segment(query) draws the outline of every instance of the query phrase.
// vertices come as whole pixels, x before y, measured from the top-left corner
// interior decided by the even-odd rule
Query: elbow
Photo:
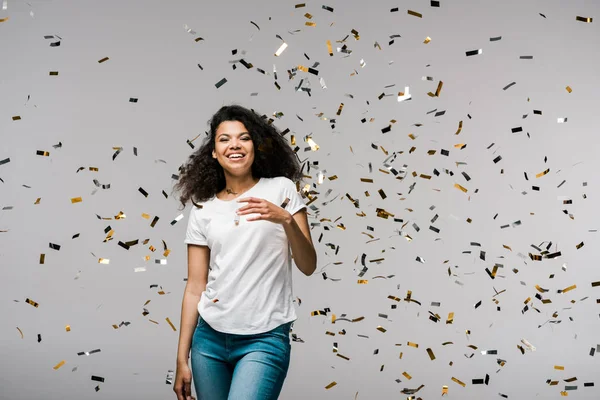
[[[307,277],[312,275],[315,272],[317,264],[317,259],[316,252],[313,247],[313,255],[311,264],[310,268],[308,272],[304,272]]]

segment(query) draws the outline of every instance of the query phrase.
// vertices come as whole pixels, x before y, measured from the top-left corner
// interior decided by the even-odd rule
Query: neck
[[[226,193],[231,194],[241,193],[247,190],[258,182],[259,178],[253,178],[251,175],[246,177],[226,177],[226,181],[225,190]]]

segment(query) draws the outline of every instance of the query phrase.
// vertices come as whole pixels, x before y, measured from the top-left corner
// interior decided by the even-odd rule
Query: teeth
[[[241,158],[244,156],[242,155],[233,155],[229,156],[229,158]]]

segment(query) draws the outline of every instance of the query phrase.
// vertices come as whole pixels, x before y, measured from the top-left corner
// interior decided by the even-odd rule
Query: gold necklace
[[[239,226],[240,221],[240,217],[236,209],[234,219],[235,226]],[[228,188],[226,188],[226,193],[228,194],[232,194],[237,195],[240,193],[235,192],[232,190]],[[243,191],[242,193],[246,192],[248,190],[257,184],[255,183],[253,186]]]

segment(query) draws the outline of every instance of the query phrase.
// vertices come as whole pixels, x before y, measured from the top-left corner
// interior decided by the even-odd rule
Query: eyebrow
[[[228,133],[221,133],[216,137],[219,137],[225,135],[230,136],[230,134]],[[249,134],[249,132],[245,131],[243,132],[238,133],[238,136],[240,136],[244,134]]]

